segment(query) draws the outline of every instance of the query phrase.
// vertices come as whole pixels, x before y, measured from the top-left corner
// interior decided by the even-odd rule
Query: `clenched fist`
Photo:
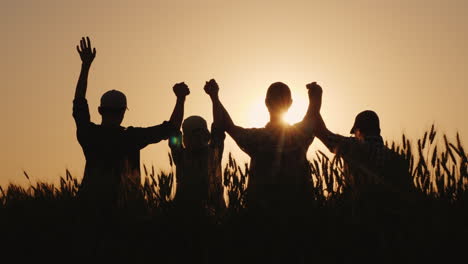
[[[210,97],[217,96],[219,91],[219,87],[215,80],[213,79],[211,79],[211,80],[205,83],[204,90]]]
[[[308,92],[309,98],[317,98],[322,96],[323,91],[320,85],[319,85],[315,82],[313,82],[306,85]]]
[[[321,108],[322,100],[322,94],[323,92],[322,87],[315,82],[313,82],[306,85],[306,86],[308,90],[308,94],[310,103],[314,112],[319,112]]]
[[[178,83],[173,86],[173,90],[177,98],[184,98],[191,93],[187,85],[183,82],[180,83]]]

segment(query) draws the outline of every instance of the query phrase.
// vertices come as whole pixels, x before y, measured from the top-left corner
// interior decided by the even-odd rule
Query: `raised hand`
[[[183,82],[180,83],[178,83],[173,86],[173,90],[177,98],[184,98],[191,93],[187,85]]]
[[[306,85],[306,86],[308,90],[308,94],[310,99],[316,99],[321,98],[323,91],[320,85],[319,85],[315,82],[313,82]]]
[[[91,48],[91,42],[88,36],[85,40],[84,36],[80,41],[80,45],[79,46],[77,45],[76,47],[82,61],[83,65],[87,66],[89,67],[93,61],[96,55],[96,50],[95,48]]]
[[[210,97],[217,96],[219,91],[219,87],[215,80],[213,79],[211,79],[211,80],[205,83],[204,90]]]
[[[176,83],[173,87],[173,91],[177,98],[176,103],[176,104],[172,113],[169,121],[175,128],[180,129],[183,120],[184,112],[185,99],[188,94],[190,94],[190,91],[188,87],[184,82],[179,82],[181,83]]]
[[[313,82],[306,85],[306,86],[308,90],[309,101],[310,101],[312,109],[315,112],[319,112],[321,107],[322,101],[322,94],[323,92],[322,87],[315,82]]]
[[[86,39],[83,37],[80,41],[80,45],[76,47],[81,59],[82,63],[80,74],[77,84],[75,92],[75,98],[85,98],[87,87],[88,76],[91,64],[96,56],[96,48],[91,49],[91,43],[89,37],[86,37]]]

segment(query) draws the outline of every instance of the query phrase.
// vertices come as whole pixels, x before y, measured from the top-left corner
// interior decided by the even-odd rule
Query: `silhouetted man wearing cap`
[[[372,110],[366,110],[361,112],[355,117],[355,121],[353,126],[350,131],[351,134],[354,134],[357,139],[363,142],[374,141],[379,144],[383,144],[383,140],[380,134],[381,130],[380,127],[380,123],[378,115]]]
[[[190,93],[188,87],[183,83],[176,84],[173,89],[177,97],[177,101],[170,120],[155,126],[143,128],[131,127],[126,128],[121,126],[127,106],[126,96],[121,91],[111,90],[102,95],[98,110],[102,118],[100,126],[91,122],[87,101],[85,97],[87,86],[87,80],[90,67],[96,55],[96,50],[91,48],[90,38],[82,38],[77,49],[82,61],[81,73],[77,84],[73,106],[73,116],[75,120],[77,129],[77,138],[83,150],[86,160],[85,170],[79,191],[79,197],[89,205],[100,210],[105,210],[119,206],[128,201],[128,195],[137,194],[141,183],[140,168],[140,150],[148,145],[166,139],[173,133],[179,129],[183,118],[185,97]]]
[[[411,188],[410,178],[408,174],[409,170],[407,162],[402,156],[386,147],[381,136],[380,121],[378,116],[374,111],[366,110],[359,113],[356,117],[352,128],[350,132],[355,137],[345,137],[334,133],[328,130],[318,110],[315,114],[314,130],[317,136],[328,148],[332,152],[343,158],[345,162],[345,175],[346,187],[350,187],[353,191],[364,192],[379,192],[383,190],[382,187],[391,192],[404,192]],[[317,104],[321,104],[322,100],[322,88],[316,85],[311,92],[313,101]]]

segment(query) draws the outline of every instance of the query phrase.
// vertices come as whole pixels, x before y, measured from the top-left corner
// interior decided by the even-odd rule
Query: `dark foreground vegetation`
[[[330,158],[319,152],[311,162],[313,178],[315,185],[313,202],[304,206],[290,202],[280,192],[281,201],[275,209],[267,211],[249,210],[244,207],[244,192],[249,173],[247,164],[238,165],[230,156],[224,171],[224,182],[229,200],[227,210],[222,213],[202,212],[188,212],[174,206],[171,200],[174,178],[173,173],[158,173],[145,167],[145,181],[142,187],[145,197],[144,201],[129,205],[104,218],[82,212],[75,198],[80,182],[67,171],[58,186],[46,183],[33,183],[28,187],[10,185],[0,190],[1,257],[5,260],[12,256],[15,261],[27,260],[40,261],[113,261],[167,263],[353,263],[368,261],[372,263],[446,262],[459,258],[465,263],[468,255],[468,182],[467,155],[458,136],[451,143],[445,135],[438,137],[434,127],[414,143],[403,136],[401,142],[387,144],[410,160],[410,172],[416,192],[397,192],[394,196],[376,192],[356,201],[343,190],[342,160]]]

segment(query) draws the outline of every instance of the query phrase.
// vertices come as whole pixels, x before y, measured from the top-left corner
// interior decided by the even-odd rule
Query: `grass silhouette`
[[[343,161],[336,156],[330,157],[319,151],[310,162],[313,182],[313,203],[301,208],[294,206],[260,213],[250,211],[245,206],[245,196],[249,173],[249,164],[240,164],[229,154],[223,173],[228,209],[221,213],[205,212],[201,214],[185,214],[172,203],[176,181],[171,156],[169,156],[172,172],[155,172],[155,168],[144,166],[144,179],[141,187],[144,199],[119,210],[110,219],[96,219],[80,212],[76,197],[80,181],[67,170],[57,186],[43,182],[31,183],[27,187],[11,184],[4,188],[0,187],[0,220],[3,255],[35,260],[67,257],[76,260],[98,259],[165,262],[220,263],[258,262],[265,263],[306,263],[324,261],[332,263],[374,261],[387,263],[415,261],[419,262],[438,259],[445,261],[463,256],[468,232],[468,158],[458,133],[454,142],[450,142],[445,134],[439,137],[434,125],[414,143],[403,134],[401,142],[386,142],[387,146],[407,159],[410,165],[409,172],[416,194],[398,199],[383,198],[378,195],[356,202],[347,195],[343,172]],[[25,178],[30,176],[24,171]]]

